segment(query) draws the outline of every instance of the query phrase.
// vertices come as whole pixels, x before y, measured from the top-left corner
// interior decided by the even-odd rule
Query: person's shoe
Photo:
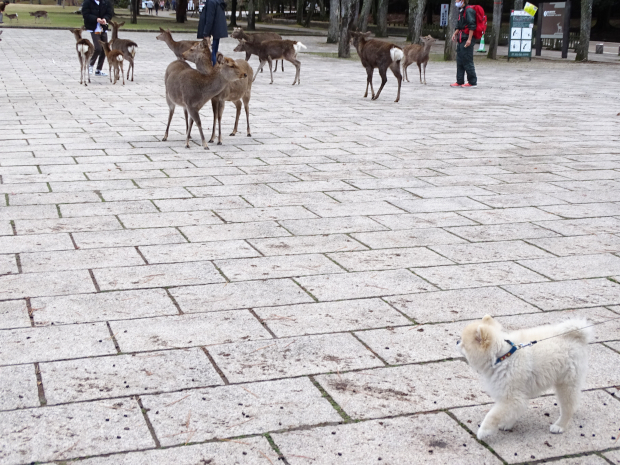
[[[477,87],[477,84],[472,85],[468,83],[465,84],[460,87],[467,88],[473,88]]]
[[[105,77],[109,75],[103,71],[99,70],[98,70],[95,72],[95,76],[100,76]]]
[[[89,66],[89,74],[93,74],[93,66]]]
[[[454,83],[449,86],[451,87],[462,87],[463,85],[458,83]]]

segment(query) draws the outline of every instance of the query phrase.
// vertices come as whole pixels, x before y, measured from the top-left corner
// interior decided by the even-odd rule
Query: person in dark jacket
[[[455,0],[457,8],[459,8],[459,12],[456,29],[452,36],[452,41],[457,41],[457,81],[450,87],[462,87],[466,88],[477,87],[477,78],[474,63],[474,51],[473,34],[476,28],[476,13],[474,8],[467,8],[468,0]],[[464,82],[465,73],[467,73],[468,84]]]
[[[84,20],[84,25],[86,30],[91,33],[92,40],[95,50],[90,62],[89,72],[91,74],[96,61],[97,63],[96,76],[107,76],[107,74],[101,71],[105,60],[105,54],[101,42],[107,42],[107,25],[114,15],[114,12],[111,0],[84,0],[82,7],[82,13]]]
[[[198,29],[197,37],[200,39],[211,36],[213,37],[212,48],[212,62],[215,67],[220,38],[228,37],[225,13],[227,4],[224,0],[207,0],[206,4],[201,12]]]

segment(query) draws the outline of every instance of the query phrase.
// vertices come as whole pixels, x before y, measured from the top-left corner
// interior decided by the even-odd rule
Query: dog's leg
[[[571,419],[578,405],[580,394],[580,387],[574,385],[559,385],[555,386],[556,394],[558,398],[560,407],[560,417],[555,423],[550,426],[550,433],[563,433]]]
[[[510,407],[506,409],[505,415],[500,421],[498,425],[499,429],[504,431],[508,431],[512,430],[515,424],[520,417],[527,408],[527,399],[513,399],[510,404]]]
[[[501,425],[504,430],[508,426],[512,427],[521,413],[520,402],[508,402],[503,400],[496,403],[486,415],[478,430],[477,438],[481,440],[497,432]]]

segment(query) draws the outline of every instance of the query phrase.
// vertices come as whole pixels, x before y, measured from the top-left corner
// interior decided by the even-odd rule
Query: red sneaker
[[[467,88],[474,88],[478,86],[476,85],[472,85],[468,83],[465,84],[460,87]]]
[[[451,87],[462,87],[462,84],[456,83],[454,83],[449,86]]]

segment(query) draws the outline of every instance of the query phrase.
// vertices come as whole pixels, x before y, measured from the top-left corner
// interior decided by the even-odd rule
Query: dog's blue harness
[[[537,343],[537,341],[532,341],[528,343],[516,344],[509,340],[505,340],[511,347],[511,348],[508,352],[501,356],[496,359],[496,365],[513,355],[516,351],[522,348],[530,346]]]

